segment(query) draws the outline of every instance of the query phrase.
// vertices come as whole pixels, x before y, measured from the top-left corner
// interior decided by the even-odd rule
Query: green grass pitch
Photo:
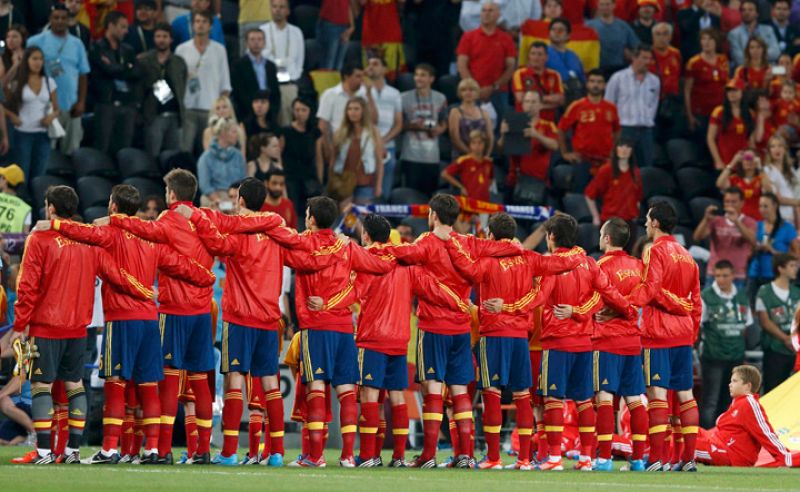
[[[562,472],[449,470],[344,469],[338,468],[337,453],[331,449],[325,454],[330,467],[323,469],[275,469],[263,467],[175,466],[170,467],[59,465],[36,467],[29,465],[11,465],[8,460],[28,450],[22,447],[0,448],[0,482],[4,491],[56,491],[69,490],[77,492],[132,490],[175,492],[187,490],[194,492],[217,491],[306,491],[310,490],[356,492],[442,491],[446,492],[548,490],[575,492],[636,491],[723,491],[730,490],[745,491],[800,490],[800,470],[723,468],[700,467],[698,474],[666,473],[653,474],[618,472],[607,473],[566,471]],[[84,448],[81,456],[88,457],[93,450]],[[296,456],[297,450],[287,450],[287,456]],[[388,461],[391,452],[385,449],[383,456]],[[504,456],[504,462],[512,464],[513,458]],[[564,464],[572,467],[572,461]]]

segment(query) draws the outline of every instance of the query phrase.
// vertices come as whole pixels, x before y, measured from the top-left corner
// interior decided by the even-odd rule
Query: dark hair
[[[54,207],[56,215],[61,218],[70,218],[77,213],[79,199],[77,194],[73,188],[65,185],[56,185],[48,188],[45,193],[45,200],[47,204]]]
[[[778,232],[781,228],[784,222],[779,211],[776,214],[776,219],[768,238],[774,239]],[[778,197],[772,192],[762,192],[760,198],[765,198],[771,201],[774,205],[776,209],[779,209],[780,203]]]
[[[270,95],[270,91],[267,89],[262,89],[264,90],[259,90],[254,92],[252,97],[252,101],[259,100],[265,100],[269,101]]]
[[[269,141],[273,138],[278,138],[276,134],[269,132],[261,132],[263,133],[258,133],[249,138],[248,143],[248,155],[259,156],[261,151],[261,147],[269,145]]]
[[[264,182],[267,183],[271,180],[271,178],[275,176],[282,177],[286,178],[286,174],[283,169],[274,168],[267,172],[265,176]]]
[[[264,183],[256,178],[249,177],[242,180],[239,186],[239,197],[243,199],[247,208],[254,211],[260,210],[265,201],[267,192]]]
[[[353,62],[346,62],[340,71],[340,75],[342,80],[350,76],[358,70],[363,70],[363,68],[360,64]]]
[[[195,10],[193,11],[192,12],[192,16],[191,21],[193,22],[195,17],[199,16],[205,18],[209,23],[213,25],[213,15],[211,11],[209,10]]]
[[[726,259],[721,259],[714,264],[713,269],[716,270],[727,269],[733,271],[734,271],[734,266],[731,261],[730,261]]]
[[[727,194],[736,194],[741,199],[739,200],[744,200],[744,193],[742,189],[736,186],[732,186],[727,188],[723,191],[723,196]]]
[[[741,10],[741,6],[747,3],[750,3],[754,5],[756,9],[757,13],[759,13],[759,8],[757,0],[742,0],[740,3],[740,8]]]
[[[586,73],[586,80],[588,81],[589,78],[593,76],[598,76],[602,78],[605,83],[606,79],[606,78],[604,74],[599,68],[596,68],[591,70]]]
[[[339,209],[336,201],[329,197],[321,196],[308,198],[307,204],[309,215],[315,219],[316,226],[321,229],[328,229],[332,227],[339,215]]]
[[[552,20],[549,27],[549,31],[553,26],[557,24],[562,24],[565,28],[569,35],[570,34],[572,29],[571,27],[571,23],[568,19],[561,17]]]
[[[639,47],[634,48],[633,53],[633,57],[637,57],[643,52],[647,52],[653,54],[653,49],[651,45],[649,44],[643,43],[638,46]]]
[[[123,184],[118,184],[113,187],[111,191],[111,199],[112,203],[116,204],[119,213],[130,216],[134,216],[141,206],[141,200],[139,191],[134,186]]]
[[[50,8],[51,13],[57,11],[61,11],[69,13],[68,9],[64,3],[54,3]]]
[[[630,239],[630,226],[626,221],[618,217],[612,217],[605,222],[605,223],[602,227],[606,235],[608,235],[612,246],[617,247],[625,247],[628,243]]]
[[[144,7],[148,7],[154,10],[156,9],[156,2],[153,0],[137,0],[135,8],[135,10],[138,10]]]
[[[113,24],[115,25],[119,23],[119,21],[123,19],[127,20],[127,17],[122,12],[116,11],[112,11],[107,13],[104,19],[103,25],[104,29],[108,29],[109,26]]]
[[[34,45],[25,49],[22,60],[18,68],[16,75],[13,80],[8,83],[7,88],[7,107],[14,112],[19,112],[22,105],[22,95],[24,87],[28,84],[28,80],[31,73],[29,67],[29,60],[32,55],[37,52],[44,58],[43,51]],[[40,75],[44,80],[47,76],[43,66]],[[41,84],[46,87],[46,83]]]
[[[245,33],[245,38],[244,36],[245,41],[249,38],[250,34],[255,33],[262,34],[260,35],[265,36],[264,31],[263,31],[259,28],[255,27],[257,28],[252,28],[248,29]]]
[[[757,95],[752,95],[746,99],[744,93],[738,104],[740,111],[740,116],[745,125],[745,131],[748,136],[753,132],[755,125],[749,106],[747,99],[750,99],[754,102],[757,100]],[[723,101],[723,115],[722,115],[720,132],[726,131],[728,127],[733,121],[733,108],[729,100],[727,95],[729,91],[726,89]]]
[[[418,63],[415,67],[415,71],[418,70],[422,70],[428,73],[430,76],[435,77],[436,75],[436,71],[434,67],[430,64],[426,63]]]
[[[797,257],[792,254],[788,253],[780,253],[772,256],[774,257],[772,259],[773,273],[776,278],[779,274],[779,268],[783,268],[787,266],[791,261],[797,261]]]
[[[24,48],[27,40],[29,36],[29,32],[26,27],[20,24],[13,24],[8,28],[7,32],[15,31],[19,33],[22,38],[22,47]],[[2,61],[7,73],[9,71],[13,64],[12,58],[13,52],[9,49],[5,49],[2,55]]]
[[[163,211],[167,208],[164,199],[161,195],[149,195],[142,200],[140,208],[141,211],[146,211],[147,206],[149,202],[154,201],[156,202],[156,208],[159,212],[159,213]]]
[[[508,214],[504,212],[501,212],[494,215],[489,219],[488,226],[489,230],[496,240],[508,239],[512,239],[515,237],[517,224],[514,219]]]
[[[555,245],[562,248],[571,248],[575,246],[577,237],[578,224],[575,218],[569,215],[558,214],[549,218],[544,224],[544,229],[547,234],[553,234]]]
[[[386,243],[389,239],[391,231],[391,225],[387,219],[382,216],[373,213],[369,213],[361,220],[365,231],[372,241],[380,243]]]
[[[617,147],[625,145],[635,149],[635,143],[623,138],[618,138],[618,139],[614,146],[611,157],[611,165],[613,177],[618,178],[621,173],[619,162],[619,158],[617,154]],[[635,184],[637,181],[637,176],[635,171],[638,165],[636,158],[635,152],[632,152],[628,160],[630,169],[631,177]]]
[[[638,238],[634,243],[632,250],[632,256],[642,259],[644,250],[647,245],[652,243],[652,239],[650,239],[647,235],[643,235]]]
[[[196,195],[198,186],[197,179],[194,174],[184,169],[177,168],[170,171],[164,176],[163,180],[168,190],[171,190],[179,201],[192,201]]]
[[[671,234],[677,223],[678,218],[677,213],[671,203],[663,200],[653,201],[651,205],[648,213],[651,220],[657,220],[659,223],[659,229],[666,234]]]
[[[446,226],[452,226],[456,221],[460,213],[460,206],[457,200],[450,194],[438,193],[429,202],[429,207],[437,216],[439,221]]]
[[[779,3],[786,3],[791,9],[791,0],[773,0],[772,3],[772,7],[774,7]]]
[[[160,22],[155,24],[154,29],[154,33],[158,31],[161,31],[166,32],[172,37],[173,35],[172,28],[170,24],[164,22]]]
[[[534,41],[530,46],[528,49],[528,53],[533,48],[535,48],[544,49],[546,53],[548,49],[548,45],[542,41]]]
[[[698,41],[705,34],[715,41],[715,50],[718,54],[721,51],[722,47],[721,45],[723,41],[722,33],[717,29],[713,27],[708,27],[701,30],[698,36]]]
[[[370,49],[366,51],[366,57],[368,61],[372,59],[377,59],[384,68],[388,66],[383,54],[382,50],[378,49]]]

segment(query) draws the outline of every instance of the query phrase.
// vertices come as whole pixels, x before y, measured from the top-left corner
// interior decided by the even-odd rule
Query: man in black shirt
[[[145,150],[155,158],[163,150],[179,149],[187,76],[187,67],[183,59],[171,53],[172,37],[171,25],[159,22],[154,29],[154,49],[140,55],[138,59],[142,76],[140,87],[143,94],[139,98],[142,102],[142,114],[144,125]]]
[[[138,0],[136,4],[135,16],[136,20],[129,30],[124,42],[132,47],[137,55],[150,50],[154,48],[154,30],[158,13],[155,0]]]
[[[106,15],[104,24],[105,36],[93,44],[89,57],[92,72],[91,85],[95,99],[95,124],[94,147],[107,154],[131,146],[134,136],[137,111],[135,92],[139,76],[136,58],[132,48],[123,42],[128,29],[128,22],[123,13],[112,11]]]

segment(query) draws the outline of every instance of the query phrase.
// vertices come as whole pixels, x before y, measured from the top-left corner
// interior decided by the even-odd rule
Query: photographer
[[[710,257],[708,261],[707,275],[705,285],[710,285],[713,281],[713,266],[720,260],[725,259],[731,262],[734,268],[734,283],[738,289],[744,289],[747,275],[747,263],[753,249],[756,245],[755,233],[756,221],[752,218],[742,214],[742,209],[744,202],[744,195],[741,189],[736,187],[730,187],[724,191],[722,209],[712,204],[707,208],[704,216],[693,233],[693,242],[699,242],[710,238]]]

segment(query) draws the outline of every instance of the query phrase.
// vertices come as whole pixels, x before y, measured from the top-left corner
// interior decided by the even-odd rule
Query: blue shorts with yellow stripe
[[[528,340],[524,338],[498,337],[481,337],[479,342],[475,349],[479,367],[478,388],[498,387],[513,391],[521,391],[529,389],[532,385],[532,376]]]
[[[620,355],[596,350],[593,354],[593,379],[595,392],[601,391],[622,396],[637,396],[643,394],[645,390],[641,355]]]
[[[644,377],[646,386],[655,386],[677,391],[689,390],[693,388],[693,357],[692,346],[682,346],[669,348],[649,349],[643,349],[644,369]]]
[[[408,386],[408,368],[406,355],[390,355],[364,348],[358,348],[359,379],[358,385],[394,391],[405,390]]]
[[[353,334],[332,331],[312,329],[305,329],[301,331],[300,350],[303,358],[301,368],[303,382],[307,384],[313,381],[324,381],[334,386],[349,384],[356,384],[358,377],[357,350]]]
[[[102,378],[117,377],[138,383],[156,382],[163,379],[163,369],[159,325],[156,320],[122,320],[107,322],[103,333],[101,359],[99,373]]]
[[[215,358],[213,348],[211,317],[210,313],[195,315],[178,315],[161,313],[159,317],[159,325],[161,333],[163,360],[163,365],[194,372],[204,372],[214,369]]]
[[[250,327],[224,322],[222,330],[222,339],[220,365],[220,372],[224,374],[231,372],[248,373],[255,377],[269,376],[278,374],[279,340],[277,330],[269,330]]]
[[[421,329],[418,331],[417,350],[417,369],[416,382],[432,380],[443,382],[449,385],[466,385],[474,381],[474,370],[472,362],[471,343],[470,334],[445,335],[427,332]]]
[[[543,350],[539,393],[544,397],[551,397],[559,399],[571,399],[577,402],[592,398],[594,393],[592,382],[592,352],[568,352],[557,350]]]

